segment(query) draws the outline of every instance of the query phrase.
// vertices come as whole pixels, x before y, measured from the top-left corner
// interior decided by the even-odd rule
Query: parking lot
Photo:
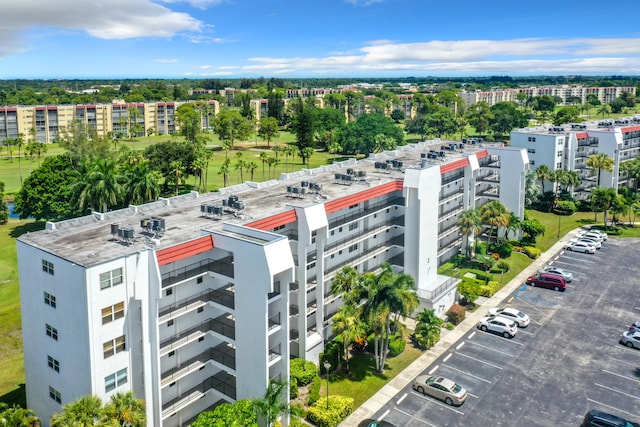
[[[574,279],[563,292],[520,286],[502,303],[528,313],[532,323],[526,328],[520,328],[515,337],[511,339],[473,328],[421,373],[446,376],[468,389],[468,398],[461,407],[453,407],[415,392],[409,384],[375,414],[374,418],[383,419],[399,426],[579,426],[585,413],[590,409],[598,409],[625,417],[631,421],[640,422],[640,350],[625,347],[618,343],[621,334],[633,322],[640,319],[640,266],[637,250],[640,239],[608,239],[595,255],[561,251],[548,263],[574,272]]]

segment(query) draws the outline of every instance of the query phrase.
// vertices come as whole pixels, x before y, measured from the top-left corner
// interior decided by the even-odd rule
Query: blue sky
[[[638,0],[610,2],[555,0],[516,1],[510,0],[207,0],[0,0],[0,78],[118,78],[363,77],[528,75],[640,75],[640,32],[637,26]]]

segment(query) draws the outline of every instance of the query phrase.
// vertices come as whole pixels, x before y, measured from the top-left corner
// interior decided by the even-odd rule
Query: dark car
[[[566,283],[564,279],[560,276],[555,274],[545,273],[538,273],[531,276],[527,279],[526,284],[533,287],[538,286],[543,288],[552,289],[556,291],[565,291]]]
[[[581,427],[640,427],[640,424],[633,422],[628,421],[621,417],[597,410],[590,410],[585,416]]]
[[[368,419],[363,421],[358,424],[358,427],[396,427],[395,425],[389,422],[382,420],[376,420]]]

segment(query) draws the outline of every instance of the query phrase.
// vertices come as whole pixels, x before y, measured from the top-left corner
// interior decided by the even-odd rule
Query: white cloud
[[[433,41],[413,43],[396,43],[385,40],[372,41],[358,51],[315,58],[311,57],[277,58],[260,57],[248,58],[253,64],[242,68],[247,72],[264,73],[303,72],[348,74],[354,71],[361,71],[373,74],[377,72],[400,72],[404,74],[421,71],[433,73],[507,73],[511,74],[568,73],[616,73],[635,74],[640,73],[640,38],[628,39],[617,38],[601,39],[580,38],[570,39],[554,39],[529,38],[496,41],[486,40]]]
[[[26,50],[26,46],[22,44],[24,37],[20,35],[28,30],[47,28],[56,28],[67,30],[84,31],[94,37],[104,39],[120,39],[140,37],[161,37],[168,38],[183,32],[201,32],[204,24],[200,21],[185,13],[174,12],[149,0],[122,0],[96,1],[61,0],[22,0],[3,3],[0,18],[0,38],[3,42],[0,48],[0,57]]]
[[[165,3],[185,3],[190,5],[193,7],[200,9],[205,9],[213,5],[217,5],[223,2],[221,0],[161,0]]]
[[[155,59],[154,62],[161,63],[175,63],[179,62],[178,59],[166,59],[158,58],[160,59]]]

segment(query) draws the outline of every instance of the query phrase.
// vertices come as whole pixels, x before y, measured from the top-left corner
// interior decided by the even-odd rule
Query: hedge
[[[312,381],[310,386],[309,389],[309,393],[307,401],[307,405],[312,405],[318,401],[320,397],[321,379],[317,374]]]
[[[299,358],[293,358],[290,363],[290,376],[292,379],[292,383],[294,379],[297,385],[304,386],[308,384],[312,381],[314,377],[318,375],[318,368],[315,363]]]
[[[389,357],[393,357],[397,356],[402,353],[405,349],[406,345],[406,341],[402,335],[398,336],[400,337],[397,336],[392,339],[389,343]]]
[[[349,397],[333,395],[328,397],[328,405],[327,402],[327,397],[323,397],[314,404],[309,410],[307,415],[307,419],[319,427],[336,427],[348,416],[353,412],[354,406],[354,399]]]
[[[529,246],[524,246],[523,249],[524,254],[528,256],[528,257],[532,259],[536,259],[540,256],[541,252],[541,250],[535,247]]]
[[[501,287],[499,282],[497,281],[490,281],[485,285],[481,286],[479,295],[485,297],[489,298],[493,296],[500,288]]]

